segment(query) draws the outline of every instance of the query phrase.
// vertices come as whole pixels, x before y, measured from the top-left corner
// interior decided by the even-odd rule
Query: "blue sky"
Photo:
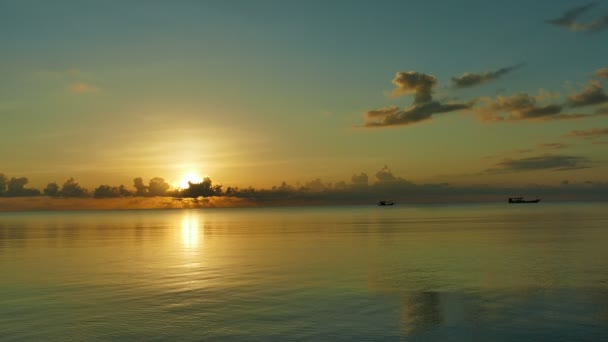
[[[607,117],[599,116],[577,120],[481,122],[476,111],[486,102],[523,93],[538,97],[540,89],[554,93],[552,103],[561,104],[590,84],[594,72],[607,67],[607,29],[576,31],[546,22],[585,2],[562,1],[512,2],[462,1],[453,4],[435,1],[158,1],[1,1],[0,6],[0,114],[4,122],[0,129],[0,152],[5,156],[0,172],[25,176],[40,184],[73,176],[87,184],[128,183],[135,176],[179,179],[185,172],[206,175],[227,184],[268,186],[283,181],[296,182],[319,177],[327,181],[347,180],[356,172],[374,173],[386,164],[398,176],[418,182],[483,183],[557,183],[563,179],[605,181],[605,147],[599,135],[592,140],[569,137],[571,130],[587,131],[607,127]],[[476,101],[471,110],[452,111],[412,124],[363,129],[365,112],[391,106],[401,109],[412,107],[412,93],[397,97],[390,96],[396,72],[410,72],[434,76],[433,99],[442,103]],[[561,172],[544,166],[522,170],[506,169],[498,175],[485,171],[510,165],[504,161],[549,156],[582,157],[586,163]],[[466,72],[481,74],[516,65],[523,65],[493,80],[465,89],[456,88],[451,79]],[[579,22],[594,22],[608,13],[608,4],[600,3],[575,17]],[[605,105],[578,107],[576,113],[593,114]],[[538,146],[558,142],[565,146],[549,151]]]

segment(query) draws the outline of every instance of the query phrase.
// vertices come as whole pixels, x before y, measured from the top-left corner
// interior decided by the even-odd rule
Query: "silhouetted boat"
[[[508,199],[508,203],[536,203],[540,202],[540,198],[538,198],[534,200],[524,200],[524,198],[522,197],[513,197]]]
[[[395,202],[391,201],[385,201],[383,200],[378,202],[378,206],[390,206],[395,205]]]

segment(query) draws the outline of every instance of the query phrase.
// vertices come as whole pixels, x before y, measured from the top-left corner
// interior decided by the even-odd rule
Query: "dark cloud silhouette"
[[[547,20],[546,22],[553,25],[562,27],[572,31],[597,31],[608,27],[608,15],[605,15],[593,21],[589,22],[580,22],[575,20],[584,12],[592,8],[597,4],[593,3],[588,3],[590,4],[575,7],[563,13],[563,15],[559,18]]]
[[[398,180],[398,178],[394,176],[390,169],[385,165],[384,167],[375,174],[376,178],[380,183],[391,182]]]
[[[31,196],[35,196],[40,195],[40,191],[36,189],[30,188],[24,188],[29,182],[28,178],[24,177],[18,177],[20,178],[12,177],[7,180],[3,174],[0,174],[0,178],[5,178],[0,180],[0,186],[5,188],[4,189],[0,189],[3,193],[4,196],[10,197]]]
[[[590,160],[584,157],[579,156],[561,155],[541,155],[543,156],[538,156],[516,159],[507,158],[496,164],[496,166],[485,171],[491,173],[540,170],[549,170],[560,171],[577,169],[588,168],[590,167]]]
[[[0,173],[0,196],[3,196],[6,190],[8,179],[3,173]]]
[[[605,91],[601,83],[593,79],[588,86],[578,93],[572,94],[568,97],[568,102],[570,106],[575,107],[582,107],[587,106],[596,105],[608,102],[608,95]]]
[[[101,185],[95,189],[94,188],[93,197],[98,198],[112,198],[132,196],[132,193],[123,185],[117,186],[119,187],[107,185]]]
[[[136,195],[138,196],[142,196],[146,195],[147,191],[147,187],[144,183],[142,178],[140,177],[136,177],[138,178],[134,178],[134,185],[133,185],[136,190]]]
[[[190,197],[194,198],[198,197],[202,197],[223,196],[222,185],[213,185],[212,181],[209,177],[205,177],[202,182],[198,183],[193,183],[189,182],[189,187],[183,191],[183,197]]]
[[[154,177],[149,181],[148,190],[148,194],[152,196],[162,196],[169,190],[170,186],[163,178],[159,177]]]
[[[15,177],[8,178],[4,173],[0,173],[0,196],[12,197],[23,196],[34,196],[40,193],[38,189],[25,188],[25,185],[29,183],[28,179],[24,177],[15,178]]]
[[[59,196],[68,197],[59,201],[47,196],[40,196],[22,201],[17,198],[0,198],[0,211],[30,210],[34,209],[67,210],[157,208],[180,208],[233,207],[336,204],[373,204],[382,199],[395,200],[399,203],[437,203],[501,201],[514,194],[525,195],[530,191],[545,198],[561,199],[608,200],[608,182],[582,183],[570,180],[567,191],[563,191],[563,185],[532,185],[509,187],[483,185],[465,186],[453,186],[447,183],[417,184],[400,177],[392,172],[389,167],[385,166],[375,173],[372,183],[366,173],[354,174],[352,183],[341,182],[325,183],[319,178],[312,179],[300,186],[283,183],[270,189],[228,187],[224,192],[221,185],[213,185],[209,178],[198,184],[191,183],[188,189],[166,191],[163,196],[135,196],[123,186],[116,187],[102,184],[91,193],[80,187],[71,177],[59,191]],[[504,159],[485,174],[494,173],[531,170],[566,170],[590,167],[590,161],[582,157],[545,155],[530,158]],[[13,184],[23,184],[23,179]]]
[[[603,68],[596,70],[596,72],[594,74],[595,77],[599,78],[608,79],[608,68]]]
[[[368,186],[369,180],[368,175],[365,173],[361,173],[358,175],[356,174],[351,177],[351,182],[352,180],[353,185],[358,186]]]
[[[63,185],[60,192],[60,196],[65,197],[88,197],[89,195],[88,190],[80,186],[74,179],[75,178],[69,178]]]
[[[50,182],[52,183],[48,183],[46,187],[43,190],[43,194],[50,197],[58,197],[60,194],[60,189],[57,183],[55,182]]]
[[[431,119],[434,114],[446,113],[471,108],[474,103],[453,103],[443,104],[436,101],[431,102],[419,105],[415,105],[409,108],[402,110],[396,107],[390,107],[382,109],[369,111],[365,113],[365,122],[364,127],[382,127],[391,126],[408,125]]]
[[[437,83],[437,80],[434,76],[409,70],[408,72],[397,72],[392,82],[396,87],[392,92],[394,96],[414,94],[414,104],[420,104],[430,102],[432,99],[432,95],[433,89]]]
[[[608,128],[594,128],[596,129],[584,130],[572,130],[566,135],[570,137],[592,138],[604,136],[608,136]]]
[[[456,87],[462,88],[475,86],[497,79],[502,76],[516,69],[520,68],[524,64],[513,65],[515,66],[505,67],[497,70],[481,73],[473,73],[467,72],[462,75],[458,77],[452,77],[452,81]]]

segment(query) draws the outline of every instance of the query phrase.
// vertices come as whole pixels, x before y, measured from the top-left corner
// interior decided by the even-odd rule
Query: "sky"
[[[90,188],[99,184],[131,184],[134,177],[161,177],[176,183],[188,175],[195,180],[207,176],[220,184],[263,187],[321,179],[328,182],[351,181],[352,175],[367,174],[372,178],[380,169],[417,184],[442,183],[465,186],[580,183],[607,181],[608,169],[608,2],[548,1],[349,1],[88,1],[61,1],[0,0],[0,173],[28,177],[33,187],[73,177]]]

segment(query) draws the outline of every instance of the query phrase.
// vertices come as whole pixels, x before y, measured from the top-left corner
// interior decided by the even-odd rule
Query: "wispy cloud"
[[[576,20],[583,12],[587,11],[592,8],[597,4],[593,3],[590,3],[582,6],[575,7],[563,13],[561,17],[554,19],[547,20],[546,22],[551,24],[565,28],[572,31],[597,31],[608,27],[608,15],[605,15],[593,21],[589,22],[580,22]]]
[[[502,76],[516,69],[520,68],[524,64],[513,65],[515,66],[506,67],[493,71],[486,72],[480,73],[475,73],[467,72],[462,75],[458,77],[452,77],[452,81],[456,87],[462,88],[475,86],[497,79]]]
[[[593,81],[592,86],[585,89],[579,93],[570,95],[566,104],[559,100],[559,95],[541,89],[538,96],[532,96],[526,93],[520,93],[510,96],[499,96],[494,99],[490,98],[483,98],[479,101],[486,104],[475,109],[478,114],[479,119],[484,122],[526,121],[545,121],[581,119],[606,115],[597,111],[596,114],[564,112],[567,107],[581,107],[589,105],[602,103],[606,101],[603,89],[598,81]]]
[[[595,77],[599,78],[608,79],[608,68],[601,68],[597,70],[596,70],[594,74]]]
[[[97,93],[100,91],[99,88],[93,85],[83,82],[76,82],[78,83],[74,83],[69,86],[69,90],[74,93]]]
[[[567,147],[567,145],[562,143],[540,143],[542,144],[538,144],[538,147],[542,149],[563,149]]]
[[[544,105],[539,104],[538,97],[531,96],[525,93],[521,93],[511,96],[499,96],[495,99],[485,98],[483,101],[487,104],[476,109],[481,120],[487,122],[492,122],[509,120],[513,121],[522,120],[548,120],[572,118],[572,117],[561,114],[563,108],[561,105],[552,103]]]
[[[571,94],[568,98],[568,104],[573,107],[581,107],[595,105],[604,103],[608,102],[608,95],[605,91],[601,83],[595,80],[591,80],[589,85],[579,92],[574,94]]]
[[[569,137],[596,138],[594,137],[608,136],[608,128],[593,128],[595,129],[585,130],[572,130],[566,135]]]
[[[549,155],[538,156],[515,159],[507,158],[498,163],[492,168],[486,170],[487,173],[514,172],[522,171],[545,170],[561,171],[568,170],[587,168],[591,167],[591,163],[589,159],[580,156],[560,155]]]
[[[419,105],[415,105],[409,108],[401,110],[395,106],[376,110],[372,110],[365,113],[365,122],[364,127],[379,127],[392,126],[407,125],[429,120],[435,114],[445,113],[465,109],[471,108],[473,104],[471,103],[465,104],[461,103],[445,104],[436,101]]]

